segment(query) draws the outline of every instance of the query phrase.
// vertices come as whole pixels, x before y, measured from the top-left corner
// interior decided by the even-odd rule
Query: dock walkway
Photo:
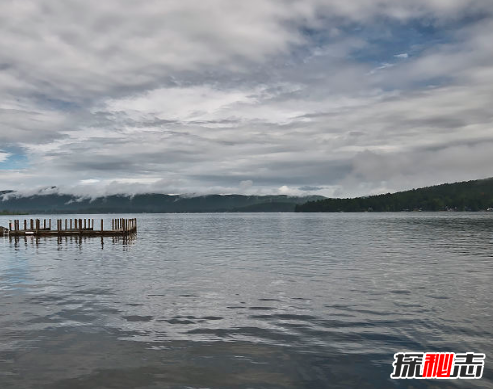
[[[52,219],[45,220],[35,219],[23,220],[23,223],[19,220],[10,221],[8,228],[0,227],[0,231],[11,236],[40,236],[44,237],[51,236],[55,237],[64,236],[83,236],[87,237],[116,236],[127,236],[137,233],[137,219],[127,219],[121,218],[112,220],[111,230],[105,230],[103,218],[100,222],[100,229],[96,231],[94,219],[57,219],[55,228],[52,230]]]

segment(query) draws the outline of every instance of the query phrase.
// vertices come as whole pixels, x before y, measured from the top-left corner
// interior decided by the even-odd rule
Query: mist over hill
[[[218,212],[365,212],[369,211],[382,212],[421,211],[472,211],[493,210],[493,178],[445,184],[400,192],[354,198],[326,198],[322,196],[311,196],[301,197],[281,195],[250,196],[246,195],[208,195],[196,196],[170,195],[154,193],[130,195],[123,194],[103,196],[94,198],[82,197],[70,194],[52,193],[24,194],[6,190],[0,192],[0,213],[115,213]]]
[[[296,205],[312,200],[323,199],[321,196],[294,197],[282,195],[274,196],[217,195],[209,195],[190,197],[175,195],[155,194],[115,195],[93,198],[78,197],[73,195],[56,193],[48,194],[22,195],[11,191],[2,191],[0,195],[0,211],[4,213],[139,213],[146,212],[150,213],[169,212],[293,212]]]

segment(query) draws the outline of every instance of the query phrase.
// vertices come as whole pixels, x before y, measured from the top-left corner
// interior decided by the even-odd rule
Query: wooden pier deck
[[[54,228],[52,228],[52,219],[45,220],[35,219],[23,220],[23,223],[19,220],[10,221],[8,228],[0,227],[0,231],[3,230],[4,234],[8,234],[11,236],[33,236],[42,237],[79,236],[89,237],[114,236],[128,236],[137,233],[137,219],[127,219],[121,218],[119,219],[112,219],[111,229],[104,230],[104,222],[101,218],[100,225],[100,229],[95,229],[95,223],[94,219],[57,219]]]

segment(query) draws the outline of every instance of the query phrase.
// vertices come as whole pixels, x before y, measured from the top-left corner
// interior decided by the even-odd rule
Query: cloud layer
[[[493,4],[490,0],[338,1],[263,1],[233,2],[228,0],[192,1],[34,1],[5,1],[0,6],[0,188],[25,191],[54,184],[64,191],[83,194],[156,191],[166,193],[282,193],[345,196],[391,191],[444,182],[493,176],[493,125],[493,48],[489,40],[493,33]]]

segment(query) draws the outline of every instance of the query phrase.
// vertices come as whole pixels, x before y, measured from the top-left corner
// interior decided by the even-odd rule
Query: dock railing
[[[124,236],[137,233],[137,218],[125,219],[127,218],[112,219],[111,226],[111,230],[104,230],[104,220],[101,218],[99,231],[95,229],[95,219],[57,219],[55,225],[55,229],[52,229],[52,219],[25,219],[22,224],[19,220],[9,221],[8,230],[4,229],[9,235],[16,236],[27,236],[31,235],[38,236],[74,236],[78,235],[85,236]]]

